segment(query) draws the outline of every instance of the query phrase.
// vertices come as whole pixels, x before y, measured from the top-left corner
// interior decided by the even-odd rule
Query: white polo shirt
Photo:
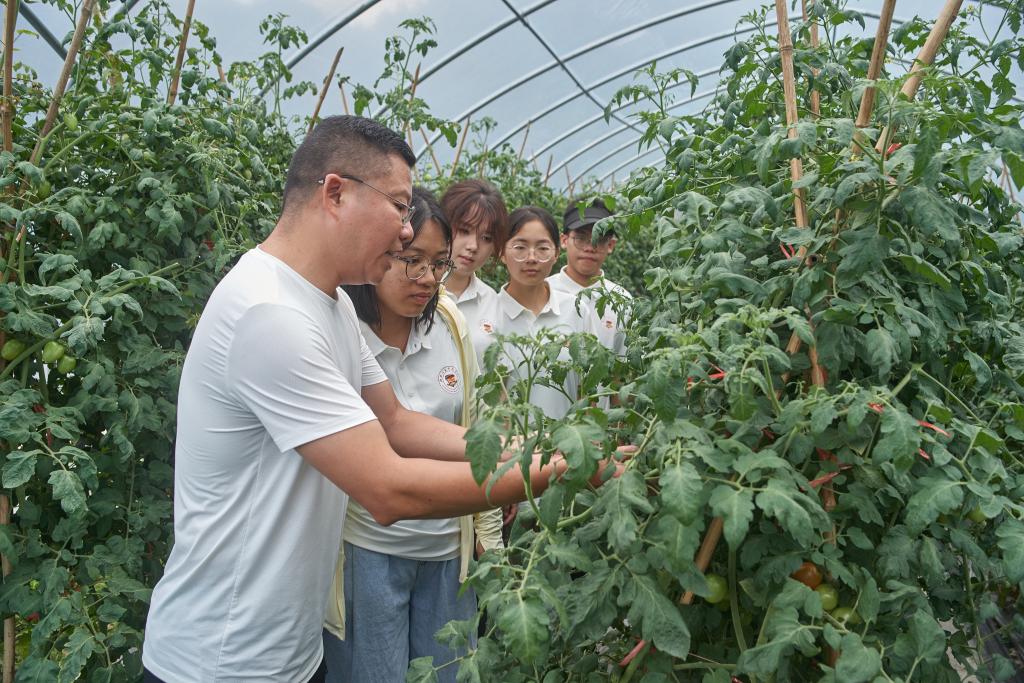
[[[606,348],[621,356],[625,355],[625,319],[620,315],[613,302],[609,301],[605,306],[604,315],[600,317],[598,338]],[[547,281],[553,289],[567,293],[575,299],[583,290],[603,290],[617,293],[628,299],[632,298],[631,294],[624,288],[604,278],[603,273],[589,287],[585,287],[574,280],[565,272],[567,267],[563,267],[559,272],[548,277]],[[581,298],[586,301],[596,308],[597,291]]]
[[[564,334],[583,332],[598,335],[598,321],[592,307],[583,306],[577,314],[573,297],[549,287],[549,299],[538,316],[507,294],[507,284],[501,288],[492,302],[481,310],[480,319],[492,323],[493,330],[488,332],[480,325],[481,341],[477,349],[480,355],[494,342],[497,334],[533,336],[539,331],[545,329]],[[564,395],[552,388],[534,385],[529,401],[541,408],[548,417],[559,419],[566,415],[571,403]],[[526,376],[525,359],[514,347],[506,345],[503,350],[502,362],[512,370],[514,378],[518,379]],[[579,395],[579,377],[574,371],[567,375],[565,387],[568,394],[575,397]],[[569,360],[568,350],[563,347],[558,357],[563,360]]]
[[[305,461],[294,448],[377,418],[359,395],[363,387],[387,380],[361,336],[353,305],[346,295],[328,296],[280,260],[257,248],[246,253],[215,289],[199,321],[182,370],[178,399],[174,499],[174,544],[163,575],[153,591],[143,647],[143,664],[165,681],[306,681],[314,674],[322,658],[322,624],[341,540],[341,524],[349,496]],[[363,458],[363,452],[337,453],[338,458]]]
[[[496,291],[474,275],[466,289],[458,296],[448,292],[456,303],[460,311],[466,319],[477,356],[478,364],[482,364],[482,355],[488,339],[488,335],[493,333],[495,320],[491,319],[491,314],[487,313],[497,296]]]
[[[431,330],[424,333],[420,324],[413,325],[405,352],[386,344],[362,321],[360,326],[364,339],[391,383],[399,402],[408,409],[427,414],[451,423],[460,423],[462,409],[464,380],[457,348],[447,327],[438,314]],[[460,546],[459,518],[444,519],[404,520],[387,527],[377,524],[363,506],[353,500],[349,505],[344,530],[344,540],[357,546],[384,554],[421,561],[442,561],[458,558]]]

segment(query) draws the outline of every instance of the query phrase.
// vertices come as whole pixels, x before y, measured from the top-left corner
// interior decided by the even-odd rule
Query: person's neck
[[[550,299],[550,293],[548,285],[546,281],[542,281],[536,285],[529,285],[514,281],[510,281],[506,288],[507,293],[516,301],[525,308],[537,315],[541,312]]]
[[[459,296],[467,289],[471,282],[474,275],[473,273],[465,274],[456,270],[449,277],[445,283],[445,289],[454,295]]]
[[[380,308],[381,319],[379,324],[373,327],[374,332],[385,344],[397,348],[404,354],[411,334],[412,325],[414,320],[394,313],[389,310]]]
[[[297,225],[290,225],[290,221],[282,218],[266,240],[259,245],[260,249],[285,263],[297,273],[316,287],[332,298],[336,298],[336,290],[340,283],[339,270],[331,264],[325,263],[319,252],[306,246],[313,241],[302,235]]]
[[[565,270],[566,275],[572,280],[583,287],[588,287],[594,284],[603,275],[600,270],[596,276],[588,277],[580,273],[567,264]]]

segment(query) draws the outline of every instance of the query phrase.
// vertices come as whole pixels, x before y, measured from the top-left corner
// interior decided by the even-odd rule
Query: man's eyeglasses
[[[570,238],[576,248],[582,249],[587,247],[602,248],[606,248],[611,240],[612,235],[606,234],[595,243],[593,241],[592,233],[588,231],[584,232],[577,230],[570,233]]]
[[[441,259],[431,262],[424,256],[404,256],[393,254],[393,258],[404,263],[406,276],[410,280],[415,281],[421,278],[430,269],[433,273],[435,281],[443,285],[455,267],[455,263],[450,259]]]
[[[362,179],[352,175],[344,174],[338,174],[338,176],[361,184],[388,198],[399,210],[402,215],[401,221],[403,225],[409,223],[415,211],[415,206],[406,203],[381,190]],[[326,178],[321,178],[316,184],[323,185]]]
[[[544,243],[531,247],[524,243],[514,243],[509,245],[507,250],[511,258],[517,262],[524,262],[530,258],[531,251],[539,262],[546,263],[555,257],[556,253],[556,249],[549,243]]]

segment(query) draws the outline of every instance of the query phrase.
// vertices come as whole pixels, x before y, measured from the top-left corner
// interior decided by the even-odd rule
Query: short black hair
[[[323,118],[310,132],[296,150],[289,164],[284,191],[284,211],[299,203],[317,189],[317,182],[329,173],[354,175],[367,180],[380,177],[390,172],[390,155],[397,155],[411,167],[415,166],[416,156],[401,135],[374,120],[358,116],[341,115]]]
[[[414,186],[412,192],[412,204],[415,208],[411,221],[414,235],[410,245],[414,243],[417,236],[430,219],[435,221],[440,227],[451,257],[452,233],[450,224],[434,195],[428,190],[420,186]],[[342,289],[347,293],[352,301],[358,318],[371,327],[376,328],[382,322],[375,284],[361,284],[359,285],[343,285]],[[440,292],[440,288],[427,304],[415,324],[422,325],[425,333],[432,329]],[[391,267],[402,267],[400,264]]]
[[[540,222],[544,227],[550,236],[556,247],[559,243],[559,236],[557,224],[553,216],[545,208],[534,206],[524,206],[513,211],[509,218],[509,228],[508,239],[511,240],[526,223],[535,220]]]

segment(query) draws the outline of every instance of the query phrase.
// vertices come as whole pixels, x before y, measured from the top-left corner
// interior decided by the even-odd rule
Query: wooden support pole
[[[414,99],[420,76],[421,64],[418,64],[411,83],[409,99],[410,104]],[[410,122],[406,122],[406,133],[408,140],[409,147],[414,150],[414,144],[412,131]],[[415,165],[412,170],[414,179],[418,179],[419,174]]]
[[[545,173],[543,182],[544,186],[547,186],[550,178],[553,161],[553,154],[551,154],[548,161],[547,168]]]
[[[518,159],[522,160],[530,130],[533,121],[528,121],[524,134],[518,155]]]
[[[167,104],[172,105],[175,103],[188,40],[191,26],[195,3],[195,0],[189,0],[185,14],[181,38],[174,68],[171,85],[168,95]]]
[[[925,43],[919,52],[903,86],[900,92],[908,99],[914,99],[923,77],[922,71],[932,65],[939,48],[956,18],[963,0],[947,0],[935,22]],[[875,147],[876,151],[880,153],[888,147],[892,132],[887,126],[882,130]]]
[[[13,136],[12,132],[14,112],[13,81],[13,61],[15,30],[18,14],[18,3],[14,0],[7,0],[6,5],[4,35],[3,91],[0,103],[0,116],[2,120],[2,137],[3,151],[11,152],[13,148]],[[2,679],[3,683],[13,683],[15,670],[16,626],[14,616],[9,616],[3,620],[3,646]],[[5,490],[0,496],[0,525],[5,526],[9,524],[11,508],[10,499]],[[7,555],[0,556],[3,577],[7,577],[11,571],[11,564]],[[7,253],[13,257],[16,244],[13,238]],[[0,256],[4,256],[4,241],[0,239]],[[0,330],[0,344],[5,343],[5,334]],[[0,369],[7,363],[0,361]],[[12,235],[17,235],[15,226]],[[24,239],[24,230],[22,230],[22,242]]]
[[[460,160],[464,145],[470,129],[470,117],[467,116],[454,157],[449,177],[454,177],[457,168]]]
[[[786,120],[789,139],[797,138],[796,125],[798,121],[798,116],[793,59],[793,46],[787,9],[785,0],[775,0],[778,25],[779,45],[783,75]],[[798,228],[806,228],[808,224],[805,204],[802,190],[793,188],[796,224]],[[791,179],[794,184],[802,178],[802,161],[798,156],[790,160]]]
[[[884,0],[880,16],[867,75],[868,81],[875,81],[880,77],[886,54],[896,0]],[[861,129],[869,124],[874,103],[876,88],[873,84],[868,84],[863,93],[856,121],[856,126]]]
[[[816,87],[811,92],[811,113],[815,119],[820,118],[820,94]],[[811,47],[816,50],[820,46],[818,27],[816,21],[812,21],[810,28]],[[808,0],[801,0],[802,13],[802,17],[805,22],[809,21]],[[816,79],[819,74],[819,69],[812,69],[812,73]],[[810,4],[813,6],[814,0],[810,0]]]
[[[344,83],[339,83],[339,89],[342,100],[343,110],[346,115],[350,115],[350,111],[348,101],[346,96],[344,87]]]
[[[437,156],[436,157],[435,151],[430,142],[425,130],[421,126],[420,132],[431,157],[438,176],[440,178],[443,172]]]
[[[44,142],[55,122],[58,110],[70,77],[71,71],[83,41],[84,34],[93,10],[94,0],[84,0],[80,10],[80,14],[71,43],[46,114],[38,139],[29,160],[31,164],[36,164],[42,152]]]
[[[337,67],[344,50],[344,46],[339,48],[334,57],[327,76],[324,81],[314,110],[311,119],[307,133],[311,132],[317,121],[321,109],[334,76]]]
[[[714,552],[721,538],[724,524],[723,518],[719,517],[715,517],[710,524],[694,561],[700,572],[704,573],[709,565]],[[694,596],[693,591],[687,591],[680,600],[680,604],[688,605],[693,602]]]

